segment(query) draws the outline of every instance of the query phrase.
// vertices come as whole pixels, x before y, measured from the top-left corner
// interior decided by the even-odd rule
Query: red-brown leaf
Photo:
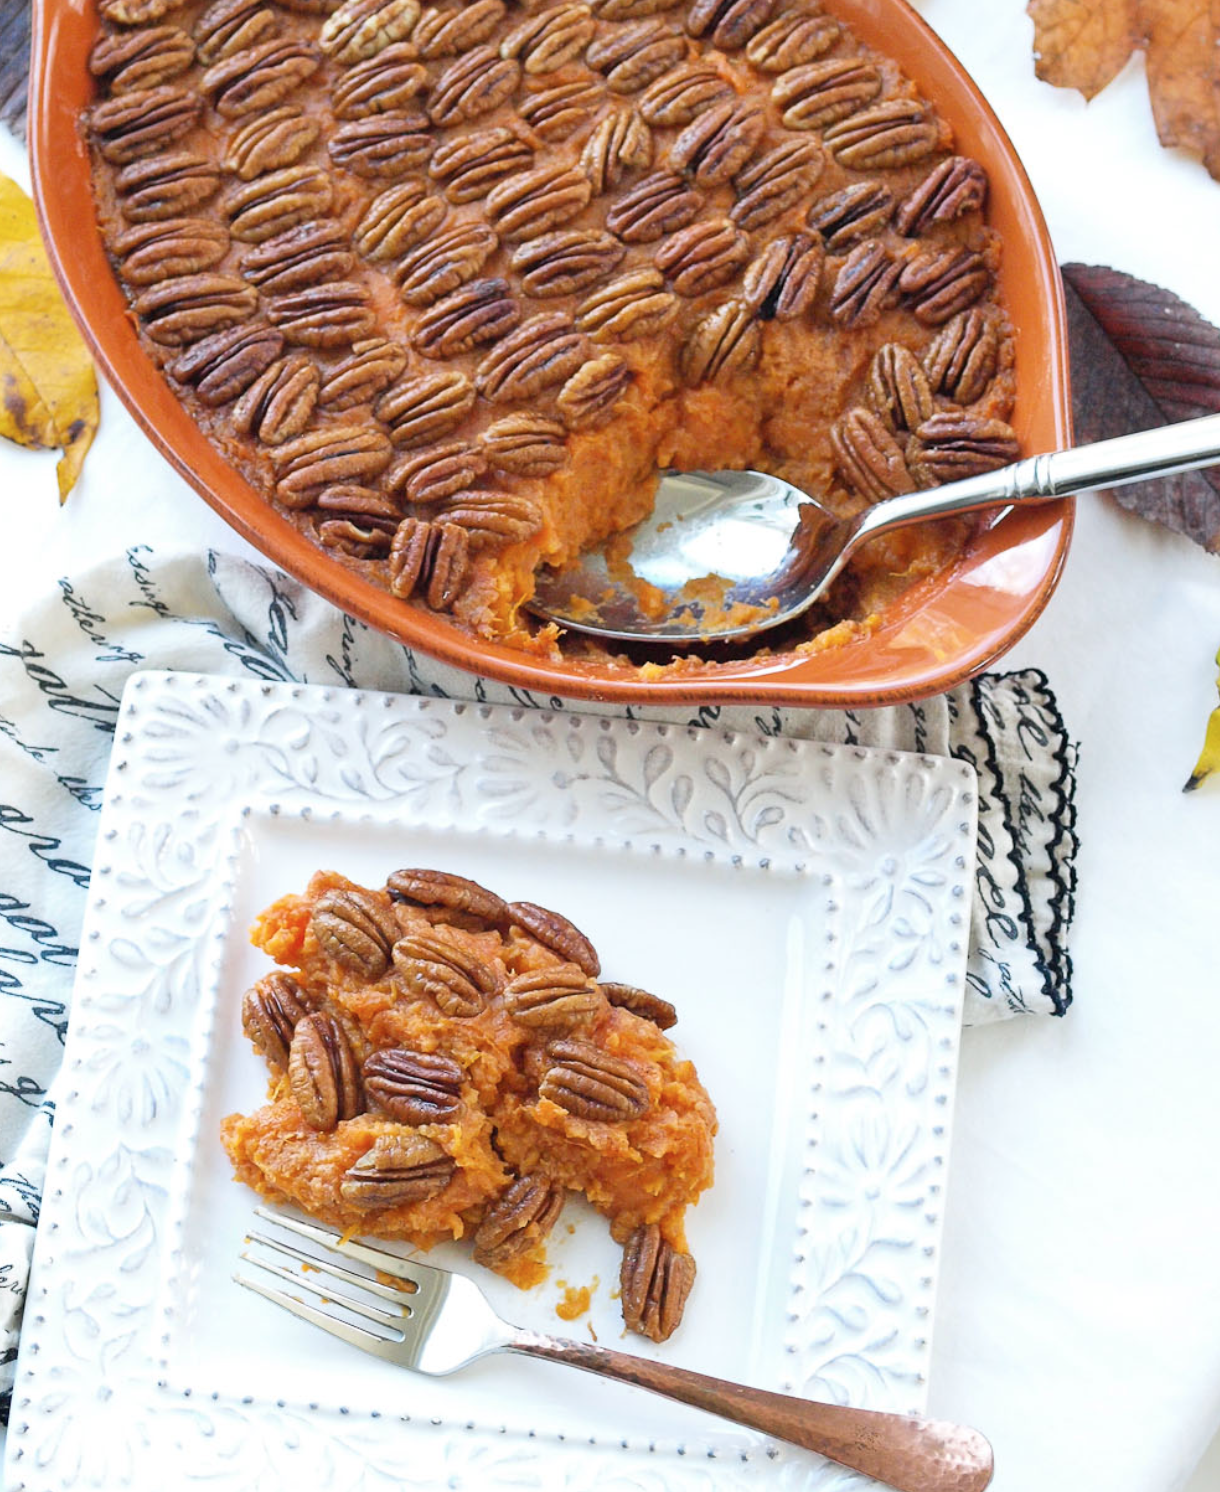
[[[1220,331],[1177,296],[1139,279],[1108,268],[1071,264],[1063,266],[1071,344],[1073,408],[1077,445],[1220,411]],[[1124,507],[1186,535],[1212,552],[1220,552],[1220,476],[1213,468],[1115,489],[1115,496]]]

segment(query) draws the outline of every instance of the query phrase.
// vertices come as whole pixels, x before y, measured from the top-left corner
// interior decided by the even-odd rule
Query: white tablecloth
[[[998,1492],[1180,1492],[1220,1426],[1220,1266],[1217,1261],[1220,1009],[1216,975],[1220,853],[1220,784],[1182,796],[1215,695],[1213,656],[1220,641],[1220,561],[1123,513],[1107,498],[1084,498],[1067,574],[1046,614],[1006,662],[1046,669],[1082,749],[1079,786],[1080,884],[1074,942],[1076,1003],[1065,1020],[1024,1019],[966,1033],[946,1225],[930,1410],[983,1428],[996,1446]],[[924,0],[917,6],[969,66],[1012,134],[1042,200],[1061,259],[1113,264],[1169,287],[1220,323],[1214,244],[1220,240],[1220,190],[1193,161],[1157,147],[1139,62],[1092,105],[1035,82],[1022,0]],[[113,397],[104,392],[102,432],[67,509],[57,510],[52,459],[0,446],[0,623],[64,575],[135,542],[244,548],[150,448]],[[0,170],[26,179],[18,147],[0,136]],[[1191,1492],[1220,1487],[1214,1449]]]

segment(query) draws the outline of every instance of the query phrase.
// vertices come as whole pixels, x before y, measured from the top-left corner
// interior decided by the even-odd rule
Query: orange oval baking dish
[[[698,671],[646,680],[608,659],[585,657],[547,661],[468,635],[441,616],[410,606],[363,579],[314,546],[238,474],[203,434],[142,348],[92,218],[91,162],[77,120],[95,92],[86,61],[96,32],[95,0],[35,0],[30,133],[35,194],[43,233],[64,294],[104,374],[154,444],[223,519],[275,563],[341,608],[385,634],[453,666],[536,692],[605,702],[665,704],[762,703],[830,708],[888,704],[937,694],[990,665],[1027,631],[1046,605],[1064,565],[1072,528],[1073,504],[1062,502],[1009,513],[980,532],[955,565],[916,584],[884,613],[879,628],[866,638],[813,654],[724,661]],[[980,160],[991,180],[988,220],[1005,241],[998,285],[1015,330],[1017,396],[1012,421],[1026,455],[1071,444],[1067,338],[1062,287],[1051,241],[1031,185],[1008,137],[977,87],[935,33],[901,0],[826,0],[824,8],[848,24],[865,43],[891,56],[952,125],[959,150]]]

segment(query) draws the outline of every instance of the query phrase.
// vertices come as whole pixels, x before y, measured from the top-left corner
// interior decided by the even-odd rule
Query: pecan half
[[[333,1015],[323,1012],[304,1014],[296,1023],[290,1046],[287,1068],[291,1091],[304,1120],[313,1129],[324,1132],[333,1130],[339,1122],[356,1117],[362,1111],[363,1103],[358,1064],[344,1030]]]
[[[312,360],[303,354],[296,354],[272,365],[255,381],[235,405],[232,416],[234,428],[241,434],[253,436],[268,445],[278,445],[302,432],[309,423],[317,403],[321,375]]]
[[[640,98],[638,106],[643,117],[650,124],[661,127],[681,127],[689,123],[703,111],[735,96],[732,86],[720,72],[705,63],[690,63],[666,73],[649,86]]]
[[[663,1031],[677,1024],[677,1013],[675,1007],[669,1002],[641,988],[616,982],[602,982],[599,987],[603,995],[612,1006],[623,1009],[640,1018],[650,1021]]]
[[[318,403],[323,407],[337,413],[369,403],[390,386],[407,367],[407,352],[396,343],[377,337],[354,343],[349,354],[329,369],[320,386]]]
[[[194,61],[195,47],[190,37],[178,27],[167,25],[150,27],[127,33],[110,33],[102,35],[92,48],[89,58],[89,72],[96,77],[108,77],[111,95],[165,84],[188,69]]]
[[[318,523],[316,529],[317,538],[323,546],[359,560],[380,559],[389,552],[396,521],[361,517],[330,518]]]
[[[585,342],[568,317],[561,313],[545,313],[529,319],[506,337],[483,359],[476,373],[476,386],[486,399],[495,402],[532,398],[541,391],[566,381],[585,361]]]
[[[605,226],[629,245],[652,242],[687,225],[696,217],[703,205],[703,197],[681,177],[669,171],[661,171],[648,176],[620,196],[607,213]]]
[[[131,285],[142,286],[211,268],[220,263],[229,249],[230,236],[223,224],[201,218],[175,218],[166,220],[155,220],[126,231],[113,242],[114,253],[122,260],[122,276]]]
[[[521,307],[510,295],[507,280],[494,278],[475,281],[437,302],[420,316],[411,334],[411,343],[423,356],[442,359],[468,352],[499,339],[520,323]]]
[[[912,164],[928,155],[938,147],[941,137],[941,126],[920,101],[912,99],[889,99],[857,112],[825,129],[823,140],[841,166],[858,171],[892,169]]]
[[[974,308],[956,316],[946,324],[925,352],[923,363],[932,391],[946,395],[961,405],[970,404],[982,397],[998,368],[1001,337],[993,318]]]
[[[381,431],[369,425],[327,425],[300,435],[274,449],[271,454],[277,477],[276,494],[287,506],[299,506],[310,503],[313,489],[346,483],[367,481],[384,471],[392,456],[392,446]]]
[[[218,0],[199,15],[193,32],[198,60],[207,65],[233,53],[269,40],[279,32],[279,22],[273,9],[262,0]]]
[[[566,429],[560,424],[543,416],[523,412],[509,415],[488,427],[481,436],[481,448],[487,464],[495,470],[521,476],[541,477],[559,469],[566,460]]]
[[[367,1152],[345,1173],[339,1188],[342,1199],[349,1205],[367,1210],[422,1202],[440,1194],[449,1184],[456,1170],[455,1162],[439,1145],[421,1134],[380,1135]]]
[[[505,178],[530,169],[534,159],[533,148],[508,126],[496,126],[489,129],[458,133],[437,147],[429,164],[429,175],[442,184],[446,197],[456,205],[479,199]]]
[[[479,490],[470,490],[454,494],[441,505],[444,522],[465,529],[473,549],[498,548],[525,541],[542,528],[541,512],[533,501],[525,496]]]
[[[346,0],[324,22],[319,35],[319,45],[326,54],[341,64],[354,64],[374,56],[393,44],[406,41],[421,14],[419,0]]]
[[[182,4],[184,0],[100,0],[98,8],[104,18],[120,25],[141,25],[157,21]]]
[[[602,279],[618,265],[626,251],[624,245],[611,234],[587,229],[573,229],[544,234],[526,242],[513,253],[509,266],[521,276],[522,286],[527,294],[537,299],[565,296],[587,288]]]
[[[746,57],[760,71],[766,73],[781,73],[816,60],[833,47],[842,35],[842,27],[834,18],[816,12],[794,8],[786,10],[753,36],[746,47]]]
[[[894,204],[893,195],[884,184],[877,182],[863,182],[853,184],[818,200],[809,210],[805,222],[821,234],[831,253],[843,253],[862,240],[876,237],[888,227]]]
[[[823,171],[826,157],[814,140],[795,135],[758,155],[737,173],[734,184],[738,199],[728,214],[743,230],[750,231],[774,220],[806,196]]]
[[[749,268],[743,280],[742,296],[760,320],[788,321],[811,314],[816,301],[825,255],[820,239],[815,235],[795,234],[772,240]]]
[[[600,960],[590,940],[568,919],[560,914],[533,903],[519,901],[508,904],[507,913],[512,923],[521,928],[535,940],[568,962],[577,966],[588,976],[595,977],[600,971]]]
[[[317,900],[311,913],[310,926],[321,950],[344,968],[369,981],[378,980],[390,966],[391,951],[401,932],[393,912],[370,893],[359,889],[326,892]]]
[[[621,1302],[624,1320],[628,1328],[659,1343],[668,1339],[680,1323],[695,1277],[696,1263],[689,1254],[677,1252],[662,1236],[656,1224],[646,1224],[636,1228],[625,1246],[620,1275]]]
[[[356,522],[368,523],[374,520],[388,520],[391,531],[400,518],[399,508],[391,498],[380,490],[354,484],[338,484],[322,489],[313,498],[314,506],[328,513],[340,514]]]
[[[460,1093],[465,1074],[459,1064],[443,1054],[419,1052],[400,1047],[376,1051],[365,1060],[362,1074],[366,1094],[385,1112],[399,1123],[412,1126],[447,1122],[457,1114],[461,1106]]]
[[[628,341],[652,335],[671,319],[678,305],[676,297],[665,289],[664,277],[654,268],[640,268],[616,279],[588,297],[577,310],[576,323],[579,329],[590,334],[597,341]]]
[[[845,326],[866,326],[875,323],[883,311],[897,304],[899,296],[898,282],[903,271],[903,261],[894,258],[880,240],[867,240],[851,251],[840,267],[831,296],[831,312],[833,317]]]
[[[628,171],[645,170],[652,164],[653,143],[650,128],[636,109],[616,110],[605,116],[592,131],[582,150],[580,163],[591,184],[595,196],[616,188]]]
[[[198,342],[172,364],[169,371],[179,383],[194,385],[197,397],[206,407],[217,407],[236,399],[280,356],[285,342],[282,335],[270,327],[259,324],[238,326],[215,334]]]
[[[708,37],[715,46],[723,51],[739,50],[770,20],[778,0],[692,0],[686,15],[686,28],[690,35],[697,37]]]
[[[1011,427],[1001,420],[984,418],[964,410],[935,413],[917,428],[908,448],[907,461],[920,487],[935,486],[997,469],[1016,460],[1019,454],[1019,444]]]
[[[605,20],[630,20],[664,12],[675,8],[681,0],[591,0],[592,9],[599,18]]]
[[[343,277],[355,267],[356,260],[349,247],[347,236],[337,223],[324,222],[297,226],[249,251],[242,256],[241,266],[244,277],[265,293],[279,294]]]
[[[978,163],[966,157],[954,156],[939,163],[899,206],[895,221],[896,231],[905,236],[914,236],[934,224],[954,221],[968,212],[981,209],[986,199],[988,184],[986,174]]]
[[[498,1269],[533,1249],[549,1235],[561,1213],[565,1197],[564,1188],[540,1173],[532,1173],[515,1179],[486,1212],[474,1236],[473,1256],[476,1262],[487,1268]]]
[[[376,328],[376,316],[371,304],[371,293],[363,284],[352,282],[330,282],[272,297],[266,303],[266,312],[269,320],[280,329],[290,343],[319,349],[330,349],[346,346],[368,337]]]
[[[425,88],[428,80],[426,69],[418,62],[415,48],[405,42],[389,46],[373,57],[347,70],[335,83],[331,91],[331,104],[336,120],[349,121],[370,117],[375,114],[404,111]]]
[[[420,180],[408,180],[386,189],[373,199],[352,231],[352,242],[363,258],[374,263],[397,258],[424,241],[445,218],[448,210],[442,199],[428,194]]]
[[[899,344],[886,344],[878,350],[870,367],[868,378],[869,396],[874,409],[893,431],[912,431],[935,412],[935,403],[926,375],[917,358],[909,349]]]
[[[203,100],[196,92],[170,85],[159,86],[126,92],[96,105],[90,113],[89,122],[103,158],[110,163],[121,166],[162,149],[180,138],[195,127],[203,107]]]
[[[449,610],[465,585],[469,569],[470,542],[468,533],[457,525],[443,522],[433,523],[407,517],[398,525],[390,553],[391,592],[401,599],[407,599],[422,587],[426,604],[435,611]]]
[[[476,391],[469,378],[456,370],[443,373],[413,376],[387,391],[374,406],[374,413],[390,426],[390,437],[396,447],[409,449],[426,444],[454,430],[463,420],[475,403]]]
[[[539,1087],[539,1097],[555,1104],[575,1117],[596,1122],[620,1122],[636,1119],[648,1110],[650,1099],[647,1085],[633,1064],[603,1051],[592,1043],[571,1039],[552,1041],[547,1048],[548,1065]]]
[[[529,971],[513,977],[504,990],[504,1006],[517,1023],[527,1028],[569,1032],[589,1023],[603,1007],[603,1001],[593,980],[581,969],[572,963],[553,968]]]
[[[900,446],[878,416],[866,408],[853,408],[831,427],[831,444],[837,470],[849,486],[862,497],[875,501],[913,490],[915,485]]]
[[[293,165],[315,144],[320,134],[320,125],[316,119],[305,115],[297,106],[285,105],[253,119],[241,127],[231,138],[225,157],[224,166],[244,181],[250,181],[264,173]]]
[[[417,997],[432,999],[446,1015],[456,1018],[471,1018],[485,1009],[488,998],[497,992],[500,986],[499,976],[493,967],[441,938],[424,934],[413,934],[399,939],[393,950],[394,965],[407,989]]]
[[[798,130],[821,129],[852,114],[876,97],[882,86],[881,75],[875,67],[859,58],[849,57],[810,63],[791,69],[778,78],[772,89],[772,99],[780,110],[783,124],[788,128]]]
[[[476,277],[498,245],[498,238],[484,223],[464,222],[450,226],[433,236],[404,257],[393,273],[405,303],[415,307],[427,306]]]
[[[476,46],[450,64],[435,81],[427,103],[428,114],[435,126],[450,126],[490,113],[508,101],[517,88],[521,75],[520,63],[510,58],[502,58],[492,46]]]
[[[262,243],[309,219],[325,216],[333,203],[333,186],[327,173],[315,167],[298,165],[269,173],[230,192],[224,204],[233,237],[243,242]]]
[[[482,453],[461,441],[428,447],[420,451],[407,453],[387,472],[386,483],[388,489],[415,504],[434,503],[470,487],[484,474],[487,464]]]
[[[726,184],[747,164],[767,129],[762,107],[749,103],[734,104],[726,101],[705,111],[682,130],[671,147],[668,160],[671,168],[692,176],[701,186],[710,187]]]
[[[133,302],[133,307],[143,322],[147,335],[160,345],[173,347],[182,346],[247,319],[257,307],[257,296],[254,290],[237,277],[216,272],[201,272],[162,281],[143,291]]]
[[[688,49],[686,39],[661,18],[650,18],[622,25],[601,35],[588,48],[584,57],[588,65],[604,75],[607,89],[615,93],[626,94],[639,92],[686,59]]]
[[[178,217],[191,211],[214,196],[220,185],[220,173],[212,162],[190,152],[182,151],[145,158],[123,168],[115,175],[114,182],[124,217],[131,223],[142,223]]]
[[[927,325],[940,325],[978,300],[988,290],[991,276],[980,254],[963,246],[954,248],[932,249],[916,255],[905,267],[898,285],[917,320]]]
[[[548,142],[565,140],[588,123],[603,102],[603,89],[601,80],[588,73],[558,82],[547,81],[545,86],[531,85],[518,105],[518,112],[523,121],[542,139]]]
[[[683,377],[690,387],[747,371],[755,365],[761,352],[761,335],[756,316],[748,304],[730,299],[706,315],[694,326],[681,350],[679,362]]]
[[[591,199],[592,187],[588,178],[578,169],[559,163],[509,177],[491,190],[486,199],[485,210],[488,220],[502,239],[510,241],[534,238],[566,222],[579,213]]]
[[[291,1042],[296,1025],[313,1008],[297,981],[284,971],[276,970],[260,979],[242,998],[242,1031],[273,1068],[287,1069]]]
[[[749,238],[726,218],[699,220],[669,237],[655,254],[654,261],[680,295],[693,298],[724,285],[735,279],[750,257]]]
[[[471,0],[449,9],[429,8],[422,13],[411,35],[411,42],[421,59],[432,60],[450,56],[466,51],[490,38],[505,15],[506,8],[502,0]]]
[[[391,111],[349,121],[338,126],[327,144],[333,163],[360,177],[373,180],[397,177],[428,164],[435,143],[425,116],[416,112]]]
[[[597,26],[588,4],[562,4],[532,14],[506,34],[499,48],[501,57],[518,59],[527,75],[547,74],[555,71],[577,58],[596,34]]]
[[[313,47],[303,42],[276,39],[231,53],[209,67],[199,80],[200,92],[211,98],[213,108],[225,119],[235,119],[266,110],[281,102],[317,71],[322,59]]]
[[[422,906],[437,907],[474,917],[493,925],[498,925],[505,921],[508,913],[507,904],[493,892],[473,881],[444,871],[416,868],[395,870],[387,879],[386,889],[394,899]]]

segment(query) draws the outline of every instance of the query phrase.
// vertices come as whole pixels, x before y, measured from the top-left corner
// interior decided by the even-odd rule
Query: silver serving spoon
[[[816,603],[861,543],[913,522],[967,514],[983,509],[1035,503],[1220,463],[1220,414],[1216,414],[1055,453],[1036,456],[992,472],[933,489],[889,498],[843,520],[786,481],[757,471],[667,472],[661,475],[653,513],[631,531],[587,552],[564,570],[540,571],[529,611],[566,628],[605,639],[670,645],[747,639],[798,618]]]

